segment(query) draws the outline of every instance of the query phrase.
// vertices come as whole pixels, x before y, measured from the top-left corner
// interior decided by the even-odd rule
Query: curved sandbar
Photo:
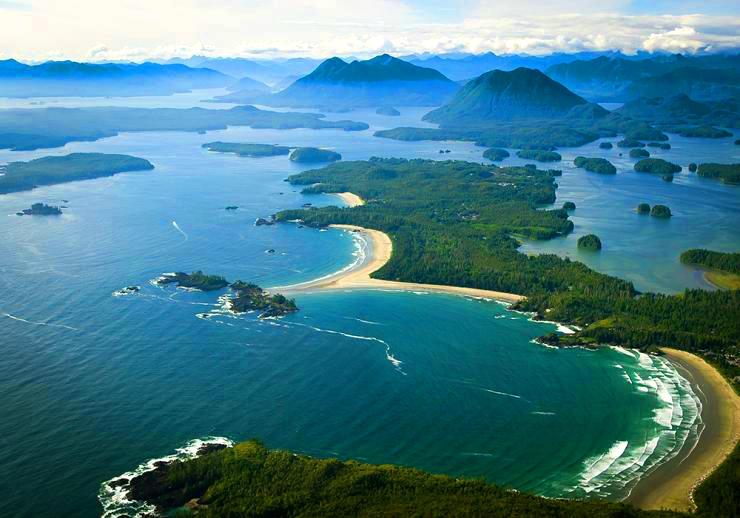
[[[740,436],[740,399],[729,384],[714,367],[701,358],[688,352],[669,348],[663,348],[666,357],[676,365],[680,373],[686,377],[696,387],[700,387],[696,391],[703,403],[702,418],[706,426],[696,446],[687,456],[683,451],[638,483],[627,501],[635,506],[645,509],[657,509],[666,508],[682,511],[691,511],[694,507],[692,495],[695,488],[720,465],[732,451]]]
[[[330,225],[330,227],[360,234],[368,245],[363,260],[349,268],[325,277],[299,284],[270,289],[272,291],[279,290],[283,293],[288,293],[348,289],[371,289],[436,292],[483,298],[487,298],[509,302],[516,302],[524,298],[520,295],[489,290],[463,287],[383,280],[371,278],[371,274],[380,269],[390,260],[393,248],[391,239],[388,235],[380,231],[351,225]],[[350,207],[364,205],[364,200],[354,193],[335,193]]]

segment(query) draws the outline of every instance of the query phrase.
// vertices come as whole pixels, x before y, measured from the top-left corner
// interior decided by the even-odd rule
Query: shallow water
[[[363,291],[298,295],[300,312],[277,321],[258,321],[253,314],[235,318],[218,312],[218,293],[187,292],[148,283],[163,272],[195,269],[270,286],[297,283],[336,271],[352,261],[356,238],[337,230],[320,231],[289,225],[254,227],[254,219],[285,208],[340,203],[334,196],[304,196],[282,180],[303,168],[282,157],[249,159],[202,150],[201,143],[218,140],[332,147],[349,159],[390,156],[481,160],[482,150],[469,143],[399,142],[371,137],[373,129],[418,123],[424,109],[402,109],[403,118],[380,117],[369,110],[329,117],[367,121],[374,127],[365,132],[230,129],[207,133],[129,133],[91,143],[73,143],[62,148],[29,152],[0,151],[0,162],[78,151],[124,152],[149,159],[157,169],[39,189],[0,197],[0,355],[0,438],[0,484],[6,488],[6,506],[25,516],[95,515],[112,502],[101,483],[200,437],[261,438],[269,446],[318,455],[402,464],[450,474],[474,476],[550,496],[624,496],[640,475],[671,455],[701,429],[696,396],[669,363],[621,350],[553,350],[531,341],[556,327],[533,322],[497,303],[439,294]],[[566,172],[560,187],[578,206],[577,231],[597,225],[587,201],[566,180],[588,172]],[[18,217],[12,214],[36,201],[59,203],[68,200],[64,216],[51,218]],[[128,285],[142,286],[139,294],[114,297],[114,291]],[[716,199],[737,191],[712,183]],[[615,243],[600,231],[607,253]],[[238,211],[224,211],[226,205],[239,205]],[[725,216],[737,208],[730,202]]]

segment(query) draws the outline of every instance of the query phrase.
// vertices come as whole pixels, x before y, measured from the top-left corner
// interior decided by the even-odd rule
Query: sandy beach
[[[729,455],[740,437],[740,399],[729,384],[714,367],[696,355],[683,351],[667,348],[663,348],[667,358],[675,364],[680,373],[690,381],[703,403],[702,418],[706,426],[695,448],[688,455],[684,452],[661,466],[637,485],[627,501],[643,509],[658,509],[665,508],[683,511],[692,511],[694,506],[692,498],[693,490]]]
[[[357,289],[369,289],[435,292],[482,298],[488,298],[508,302],[515,302],[524,298],[520,295],[495,291],[462,287],[383,280],[371,278],[371,274],[387,263],[391,256],[393,249],[391,239],[383,232],[350,225],[331,225],[331,227],[359,234],[367,245],[364,258],[351,267],[323,278],[308,282],[274,289],[287,294],[298,292]]]
[[[333,193],[340,198],[345,202],[348,207],[353,207],[357,206],[364,205],[364,200],[355,194],[350,192],[344,192],[340,193]]]

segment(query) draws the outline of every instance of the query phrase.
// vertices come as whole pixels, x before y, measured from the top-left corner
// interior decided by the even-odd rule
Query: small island
[[[204,274],[201,270],[189,274],[182,272],[164,274],[156,280],[156,284],[162,285],[177,284],[178,287],[203,291],[214,291],[229,287],[234,292],[234,297],[229,298],[226,303],[227,308],[234,313],[245,313],[251,311],[261,311],[259,318],[277,317],[298,311],[298,307],[293,299],[289,299],[280,293],[272,295],[255,284],[238,280],[231,284],[222,276]],[[124,290],[129,290],[130,287],[116,293],[128,294]]]
[[[290,154],[289,159],[292,161],[300,163],[312,163],[335,162],[342,159],[342,155],[331,150],[308,147],[301,147],[293,150]]]
[[[680,257],[681,263],[702,268],[706,270],[704,276],[707,281],[720,288],[737,290],[740,289],[740,253],[727,253],[714,251],[703,249],[691,249],[682,253]]]
[[[553,162],[562,160],[562,156],[558,153],[553,151],[546,150],[532,149],[525,149],[517,151],[516,155],[520,158],[539,161],[540,162]]]
[[[651,208],[651,206],[647,203],[641,203],[637,206],[636,210],[638,214],[642,214],[645,215],[650,214]]]
[[[160,285],[177,284],[178,287],[193,289],[204,291],[213,291],[222,289],[230,284],[221,276],[207,275],[200,270],[189,274],[183,272],[179,272],[164,274],[155,281]]]
[[[723,129],[717,128],[713,126],[708,126],[701,126],[681,128],[677,130],[678,134],[684,137],[695,138],[709,138],[716,139],[729,137],[733,134]]]
[[[691,172],[696,172],[697,170],[697,164],[692,162],[688,166],[688,170]]]
[[[29,209],[24,209],[16,214],[21,216],[26,215],[37,215],[41,216],[60,215],[62,214],[62,210],[56,206],[50,206],[43,203],[33,203]]]
[[[719,179],[723,183],[731,185],[740,185],[740,164],[727,164],[705,163],[699,165],[697,169],[697,175],[707,178]]]
[[[658,148],[664,150],[670,150],[671,148],[671,144],[664,142],[649,142],[646,146],[651,147]]]
[[[489,160],[494,161],[501,161],[510,156],[510,153],[506,149],[498,148],[489,148],[483,152],[483,157]]]
[[[111,176],[119,173],[154,169],[153,165],[147,160],[127,155],[99,153],[73,153],[62,156],[48,156],[24,162],[12,162],[0,168],[0,194],[4,194],[34,189],[39,186],[54,185],[74,181],[92,179]]]
[[[599,237],[594,234],[589,234],[579,238],[577,242],[577,248],[592,251],[598,251],[602,249],[602,244]]]
[[[389,116],[400,116],[401,114],[398,110],[392,107],[388,106],[383,106],[385,107],[380,107],[376,110],[376,114],[380,115]]]
[[[670,208],[665,205],[657,204],[652,207],[650,214],[651,216],[659,218],[668,218],[673,217]]]
[[[602,149],[608,150],[613,148],[613,144],[610,142],[602,142],[599,144],[599,148]]]
[[[630,150],[629,154],[630,158],[646,158],[650,157],[650,152],[642,148],[634,148]]]
[[[289,299],[281,294],[272,295],[255,284],[241,281],[237,281],[230,285],[236,296],[229,300],[229,309],[237,313],[244,313],[250,311],[262,311],[258,318],[268,318],[279,317],[299,310],[294,299]]]
[[[203,144],[202,147],[211,151],[225,153],[231,153],[236,154],[241,157],[264,157],[286,155],[290,153],[290,147],[277,145],[248,143],[233,143],[216,141],[214,142]]]
[[[662,159],[654,158],[645,158],[637,162],[634,166],[634,170],[637,172],[656,173],[654,174],[669,175],[681,172],[682,168],[678,165]]]
[[[581,156],[575,157],[574,163],[575,167],[582,168],[588,171],[603,174],[616,174],[617,171],[614,165],[606,159],[602,158],[590,158]]]
[[[574,210],[576,209],[576,205],[574,202],[570,201],[565,201],[562,208],[565,210]]]
[[[632,138],[625,138],[617,143],[617,146],[621,148],[639,148],[646,147],[644,143]]]

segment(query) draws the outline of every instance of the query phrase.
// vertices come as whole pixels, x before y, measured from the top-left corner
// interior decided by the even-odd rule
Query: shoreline
[[[383,232],[352,225],[330,225],[330,227],[361,235],[367,246],[365,257],[350,267],[321,278],[293,285],[271,288],[270,291],[279,291],[284,294],[338,290],[361,289],[377,290],[420,291],[451,294],[471,297],[492,299],[512,303],[526,298],[522,295],[474,288],[373,279],[370,275],[383,267],[390,259],[393,250],[391,238]]]
[[[687,512],[694,511],[693,493],[696,487],[708,477],[732,452],[740,436],[740,399],[730,385],[714,367],[698,356],[688,352],[669,348],[661,348],[665,355],[691,383],[703,406],[701,414],[705,427],[693,449],[686,455],[679,454],[639,481],[625,502],[647,510],[670,509]]]

